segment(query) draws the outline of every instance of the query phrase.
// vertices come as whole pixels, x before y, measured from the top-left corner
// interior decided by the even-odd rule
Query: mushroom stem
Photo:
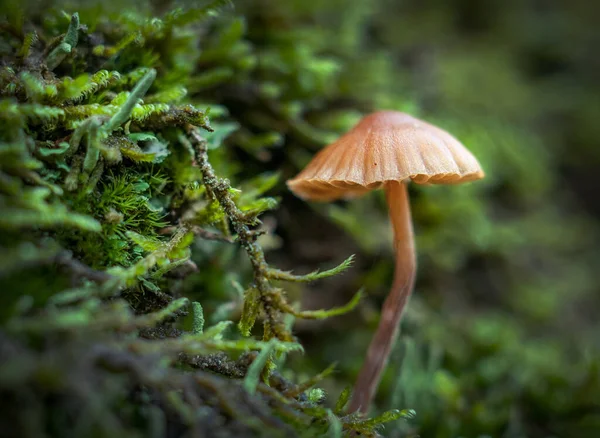
[[[414,236],[406,183],[390,181],[385,184],[386,199],[389,207],[389,215],[393,229],[396,260],[393,284],[388,296],[383,305],[379,325],[367,351],[366,359],[360,372],[354,388],[353,396],[350,405],[350,412],[358,411],[366,413],[369,409],[388,360],[389,354],[398,334],[401,317],[413,289],[416,271]]]

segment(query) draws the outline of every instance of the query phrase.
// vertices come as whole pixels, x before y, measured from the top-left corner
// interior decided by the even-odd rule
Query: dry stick
[[[365,361],[357,379],[349,409],[349,412],[359,411],[364,413],[368,412],[371,403],[381,379],[382,373],[387,363],[390,351],[397,337],[402,313],[413,289],[416,271],[414,236],[406,184],[401,182],[388,182],[385,187],[385,192],[394,234],[394,242],[396,257],[396,263],[393,284],[389,294],[383,305],[379,325],[369,347]]]

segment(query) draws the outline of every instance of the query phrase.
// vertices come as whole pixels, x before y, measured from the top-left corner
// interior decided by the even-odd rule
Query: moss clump
[[[395,410],[370,420],[343,413],[343,399],[335,412],[323,405],[325,394],[315,387],[329,372],[299,384],[283,378],[280,372],[287,354],[302,350],[284,317],[321,319],[353,310],[360,294],[345,307],[303,312],[290,303],[278,281],[307,282],[335,275],[350,267],[351,258],[331,270],[299,276],[268,266],[259,239],[260,214],[277,207],[277,199],[263,196],[279,179],[270,174],[241,183],[241,191],[214,170],[208,150],[220,147],[233,124],[209,124],[208,107],[187,91],[196,91],[216,81],[196,72],[202,43],[208,38],[235,41],[239,18],[231,25],[214,24],[213,14],[227,3],[214,2],[206,6],[169,12],[158,18],[137,10],[113,16],[87,7],[71,15],[50,9],[44,16],[11,5],[2,24],[0,87],[0,186],[2,265],[3,302],[0,379],[3,424],[12,423],[11,436],[309,436],[355,430],[373,436],[378,425],[406,414]],[[229,320],[222,320],[205,327],[201,292],[193,306],[180,292],[187,276],[204,268],[194,262],[194,249],[217,240],[223,245],[241,245],[247,255],[254,277],[245,293],[238,334]],[[258,340],[251,335],[257,321],[264,329]],[[186,319],[191,307],[195,315]]]

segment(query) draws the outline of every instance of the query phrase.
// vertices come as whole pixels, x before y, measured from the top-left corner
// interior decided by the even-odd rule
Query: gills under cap
[[[366,116],[346,134],[319,152],[307,166],[294,178],[287,182],[288,187],[298,196],[305,199],[319,201],[328,201],[340,198],[356,197],[376,188],[389,181],[403,181],[409,179],[418,184],[455,184],[483,178],[484,174],[476,158],[455,138],[444,130],[404,113],[393,111],[379,111]]]

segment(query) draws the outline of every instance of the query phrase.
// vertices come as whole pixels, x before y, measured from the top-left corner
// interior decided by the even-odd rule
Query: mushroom
[[[366,116],[346,134],[319,152],[307,166],[294,178],[287,181],[288,189],[301,198],[312,201],[332,201],[337,199],[357,197],[377,188],[384,188],[393,232],[396,261],[392,287],[382,307],[380,322],[369,346],[366,358],[355,385],[349,412],[367,412],[379,383],[391,349],[396,339],[402,314],[414,286],[416,270],[415,245],[406,183],[410,181],[420,184],[455,184],[483,178],[484,174],[476,158],[455,138],[444,130],[404,113],[393,111],[379,111]]]

